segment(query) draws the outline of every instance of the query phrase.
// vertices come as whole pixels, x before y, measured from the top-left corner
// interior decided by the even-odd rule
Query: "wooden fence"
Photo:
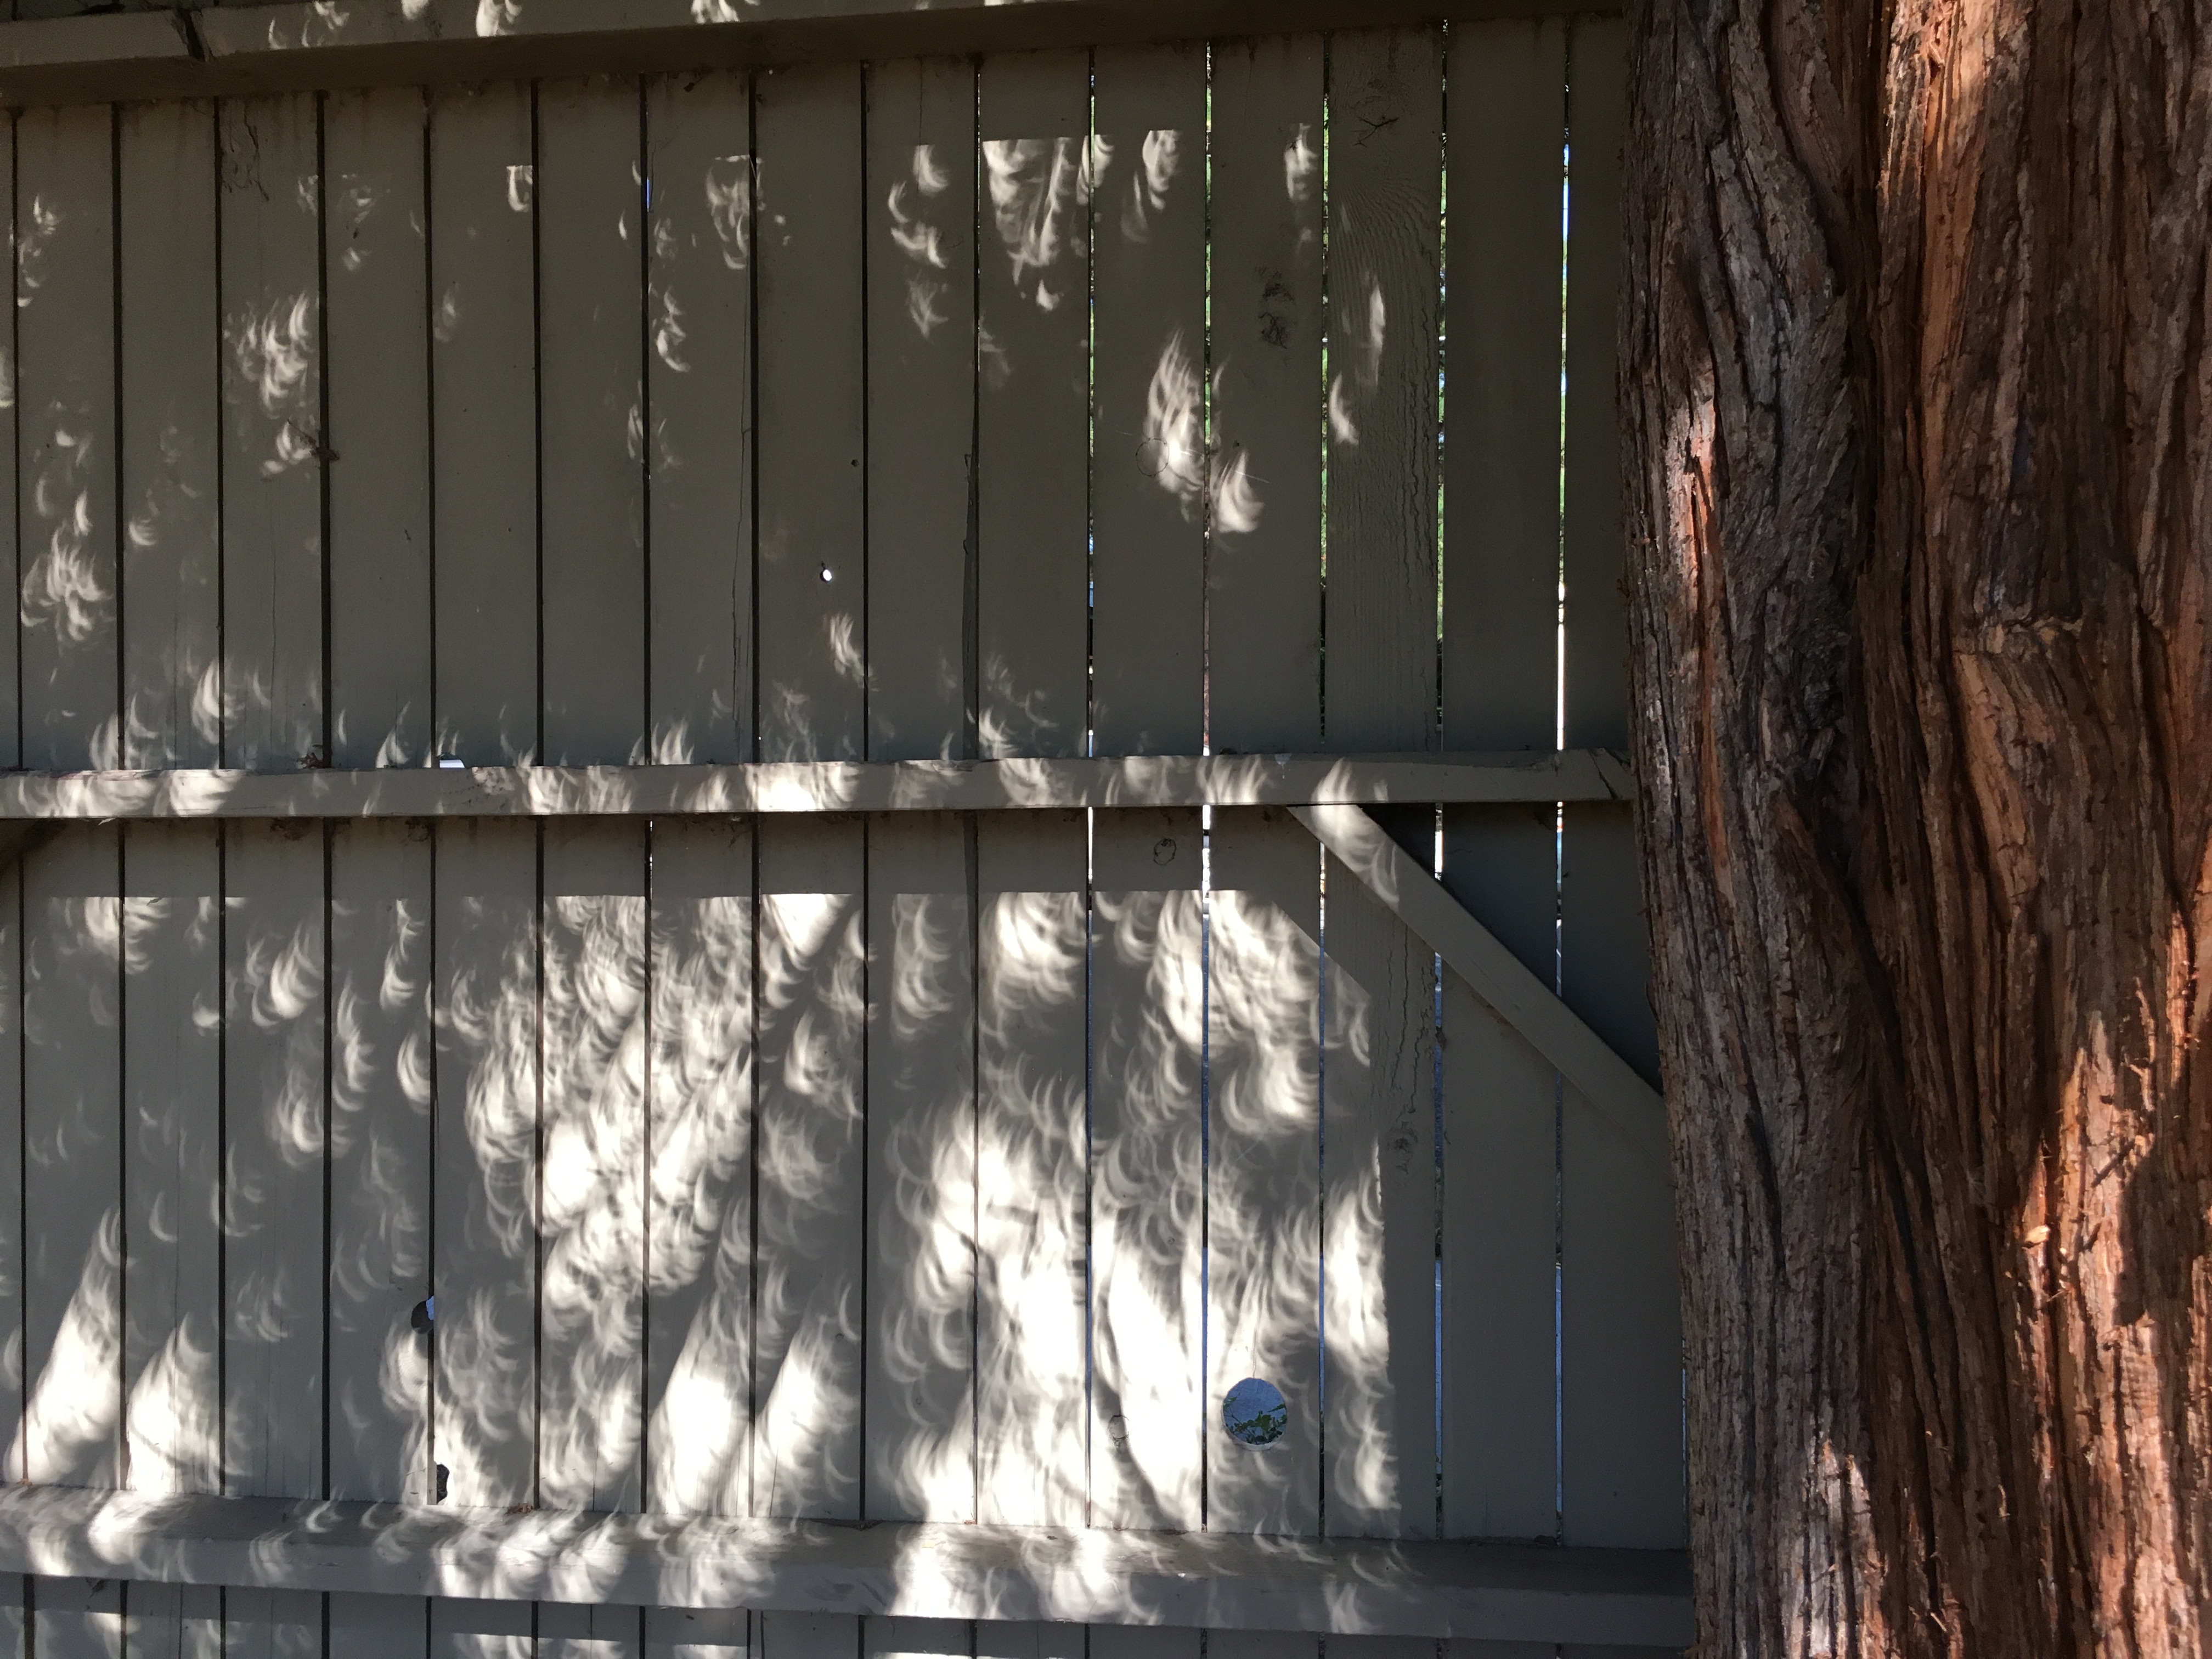
[[[0,1653],[1078,1655],[1538,1654],[1685,1640],[1680,1350],[1670,1190],[1656,1097],[1593,1099],[1291,810],[1327,793],[1225,793],[1184,757],[1621,751],[1627,744],[1611,344],[1624,29],[1594,15],[568,78],[371,85],[21,106],[6,143],[17,300],[8,354],[20,626],[0,629],[0,761],[29,771],[5,811],[67,817],[1,881],[0,1293],[9,1455]],[[1487,791],[1375,786],[1376,819],[1586,1025],[1656,1085],[1632,824],[1585,753]],[[1090,1602],[892,1565],[885,1589],[644,1591],[559,1531],[594,1513],[757,1519],[713,1550],[821,1546],[848,1589],[877,1569],[787,1522],[953,1524],[1011,1549],[1166,1549],[1149,1603],[1130,1557]],[[1073,805],[1004,770],[994,811],[896,793],[890,763],[1077,762],[1157,756]],[[656,769],[767,765],[872,781],[775,811],[767,770],[738,805],[653,801]],[[410,26],[420,0],[208,13],[253,29]],[[368,1503],[442,1510],[489,1532],[353,1534],[358,1576],[330,1565]],[[1249,1447],[1223,1428],[1224,1390],[1256,1376],[1289,1401],[1281,1439]],[[67,56],[58,34],[167,18],[0,25],[0,64]],[[453,790],[552,778],[519,814],[447,810]],[[1442,1588],[1470,1561],[1504,1563],[1490,1602]],[[1415,1612],[1360,1613],[1352,1586],[1389,1579]],[[1172,1599],[1192,1572],[1231,1586],[1198,1614]],[[495,27],[526,33],[534,0],[486,0]],[[394,768],[420,808],[364,805]]]

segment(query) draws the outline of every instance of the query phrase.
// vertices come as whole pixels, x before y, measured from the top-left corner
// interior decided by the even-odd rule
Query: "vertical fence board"
[[[1322,184],[1323,57],[1318,35],[1224,42],[1214,48],[1212,149],[1212,331],[1218,472],[1211,502],[1208,635],[1210,734],[1216,751],[1308,752],[1321,747],[1322,460],[1323,453]]]
[[[123,1583],[119,1580],[92,1580],[40,1577],[32,1581],[33,1608],[30,1648],[39,1659],[113,1659],[123,1650]]]
[[[309,1498],[323,1493],[323,1341],[326,1099],[325,839],[319,823],[243,822],[225,826],[224,867],[226,1018],[224,1024],[224,1481],[228,1495]]]
[[[649,508],[653,556],[649,599],[650,755],[657,763],[740,763],[753,756],[751,258],[754,235],[750,82],[742,74],[659,77],[647,82],[648,206],[650,210]]]
[[[332,825],[331,861],[331,1262],[330,1281],[331,1496],[358,1500],[430,1502],[435,1492],[428,1466],[430,1335],[414,1328],[413,1311],[429,1292],[433,1043],[429,1010],[432,886],[431,829],[426,824],[386,821]]]
[[[1206,58],[1202,46],[1101,50],[1096,56],[1096,152],[1103,165],[1094,203],[1095,428],[1092,493],[1095,540],[1093,725],[1097,754],[1197,753],[1204,733],[1206,519],[1210,485],[1206,438]]]
[[[641,105],[635,81],[603,79],[546,83],[538,92],[539,411],[542,451],[542,634],[545,758],[556,764],[620,764],[644,759],[647,574],[644,525]]]
[[[1450,236],[1447,363],[1443,702],[1446,744],[1465,750],[1551,749],[1556,736],[1559,463],[1560,190],[1565,77],[1564,21],[1515,21],[1455,27],[1449,58]],[[1443,1472],[1446,1533],[1454,1536],[1552,1536],[1557,1530],[1555,1395],[1558,1074],[1449,971],[1444,981]],[[1556,975],[1556,830],[1551,807],[1447,807],[1444,816],[1444,884],[1547,985]]]
[[[865,829],[859,818],[766,819],[760,824],[758,1204],[754,1510],[761,1516],[858,1519],[862,1449],[865,948]]]
[[[977,1659],[1086,1659],[1086,1631],[1079,1625],[1018,1622],[978,1621],[974,1628]]]
[[[1093,1524],[1183,1530],[1201,1525],[1204,1453],[1201,1056],[1202,1003],[1201,835],[1199,814],[1188,811],[1108,812],[1094,817],[1091,958],[1093,1066],[1091,1169],[1092,1407],[1091,1487]]]
[[[856,1659],[860,1652],[861,1620],[854,1615],[777,1613],[756,1616],[759,1659]]]
[[[529,822],[482,820],[437,826],[434,923],[436,1037],[432,1287],[438,1296],[432,1382],[432,1456],[449,1475],[447,1502],[500,1507],[535,1501],[537,1392],[535,1340],[539,1027],[538,825]]]
[[[113,826],[72,826],[25,863],[23,908],[28,928],[23,1006],[24,1230],[27,1249],[24,1305],[25,1457],[19,1477],[32,1483],[94,1486],[118,1485],[122,1377],[120,1174],[119,833]]]
[[[227,1659],[319,1659],[322,1652],[322,1595],[308,1592],[234,1589],[223,1590],[223,1651]]]
[[[292,94],[265,99],[226,100],[218,107],[224,423],[222,509],[223,763],[229,766],[283,770],[318,758],[325,762],[323,485],[319,108],[315,94]]]
[[[539,1606],[536,1659],[639,1659],[642,1622],[640,1608],[562,1603],[544,1603]]]
[[[760,753],[768,760],[858,759],[865,751],[867,568],[865,544],[864,404],[860,70],[849,65],[764,71],[755,82],[761,204],[758,270],[760,406],[775,416],[760,425]]]
[[[1086,753],[1088,379],[1088,54],[1059,52],[984,58],[978,90],[988,216],[979,258],[978,643],[979,751],[988,757]]]
[[[753,831],[749,822],[690,819],[657,822],[653,828],[650,908],[652,1024],[649,1108],[647,1508],[663,1513],[749,1514],[752,1310],[751,1134],[753,1116],[754,973]]]
[[[973,64],[957,58],[898,61],[871,67],[868,88],[867,295],[870,759],[957,758],[972,755],[969,609],[975,460],[975,82]]]
[[[978,815],[978,1084],[979,1091],[977,1387],[979,1521],[1021,1525],[1079,1526],[1086,1519],[1089,1433],[1085,1355],[1088,1291],[1087,1153],[1087,851],[1085,816],[1074,811]]]
[[[112,763],[115,757],[117,528],[116,520],[112,124],[106,106],[25,111],[16,119],[17,310],[21,460],[18,477],[21,764],[64,770]]]
[[[125,1585],[122,1654],[128,1659],[217,1659],[222,1650],[222,1589],[210,1586],[183,1586],[131,1582]]]
[[[124,583],[130,609],[123,631],[124,709],[121,763],[128,768],[215,765],[220,740],[218,423],[221,403],[215,200],[216,184],[214,108],[203,101],[131,105],[118,113],[119,331]]]
[[[1564,1528],[1567,1542],[1679,1548],[1686,1531],[1680,1429],[1681,1352],[1670,1172],[1620,1135],[1570,1089],[1563,1120],[1562,1327]],[[1624,554],[1616,460],[1613,314],[1619,280],[1620,148],[1626,108],[1626,29],[1618,19],[1578,21],[1570,44],[1571,169],[1569,216],[1565,437],[1566,743],[1626,747],[1628,721],[1625,607],[1618,589]],[[1569,807],[1563,836],[1561,989],[1571,1007],[1656,1081],[1632,826],[1625,806]]]
[[[1328,395],[1331,439],[1327,501],[1327,734],[1331,748],[1354,751],[1431,749],[1437,740],[1436,454],[1442,64],[1437,32],[1423,27],[1335,34],[1330,43],[1329,301],[1333,310]]]
[[[655,1608],[646,1611],[644,1650],[647,1659],[734,1659],[749,1652],[750,1642],[750,1616],[743,1610],[703,1610],[686,1608]]]
[[[873,818],[868,830],[869,941],[867,1077],[868,1186],[866,1515],[872,1519],[971,1521],[975,1512],[973,1365],[975,1115],[974,919],[967,822],[957,815],[906,813]]]
[[[1211,1347],[1204,1411],[1208,1464],[1206,1523],[1210,1529],[1310,1536],[1319,1531],[1321,1486],[1320,857],[1311,836],[1280,809],[1218,810],[1213,817],[1209,986],[1207,1238]],[[1284,1395],[1289,1414],[1279,1439],[1261,1447],[1231,1437],[1221,1415],[1226,1390],[1248,1376],[1272,1382]]]
[[[222,1007],[221,832],[216,824],[131,824],[123,830],[123,1070],[125,1115],[125,1428],[128,1484],[135,1492],[218,1493],[222,1480],[218,1367],[222,1316],[219,1199]]]
[[[432,744],[432,664],[429,376],[427,306],[426,100],[419,88],[331,94],[325,106],[327,380],[330,416],[330,631],[332,765],[354,769],[423,763]]]
[[[1431,1537],[1436,1527],[1434,1400],[1436,1172],[1434,1136],[1433,955],[1333,856],[1326,861],[1325,1267],[1328,1531],[1335,1536]]]
[[[513,764],[535,755],[538,744],[537,406],[534,307],[533,101],[526,84],[439,92],[431,105],[429,210],[431,255],[435,726],[438,751],[476,764]]]
[[[328,1598],[330,1632],[328,1659],[419,1659],[427,1653],[428,1630],[425,1602],[418,1598],[334,1594]]]
[[[0,567],[15,586],[19,615],[15,623],[0,627],[0,761],[10,765],[21,763],[20,643],[22,550],[21,510],[24,454],[19,427],[21,388],[18,347],[21,316],[0,338],[0,477],[16,505],[0,525]],[[9,118],[0,135],[0,184],[5,185],[6,200],[0,204],[0,225],[4,227],[14,294],[19,314],[27,296],[21,263],[26,246],[21,234],[30,223],[20,200],[17,161],[17,118]],[[9,1640],[7,1604],[0,1601],[0,1652],[4,1652]],[[20,1641],[20,1591],[16,1597],[15,1626]],[[0,1593],[12,1581],[0,1578]]]
[[[598,1510],[638,1508],[644,1379],[641,1372],[645,1257],[646,912],[646,827],[636,820],[574,819],[548,823],[544,833],[542,1144],[544,1161],[540,1310],[540,1487],[547,1506]]]
[[[23,1431],[26,1373],[24,1212],[26,1199],[23,1030],[25,960],[23,860],[0,873],[0,1474],[11,1480],[25,1479]],[[21,1640],[21,1579],[17,1576],[0,1575],[0,1656]]]
[[[430,1653],[433,1659],[534,1659],[535,1607],[529,1603],[471,1601],[440,1598],[432,1601],[430,1615]]]
[[[970,1659],[974,1650],[971,1621],[870,1616],[862,1621],[860,1659]]]

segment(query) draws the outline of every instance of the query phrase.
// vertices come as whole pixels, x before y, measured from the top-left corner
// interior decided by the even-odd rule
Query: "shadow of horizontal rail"
[[[519,1513],[392,1505],[135,1494],[22,1486],[0,1494],[0,1571],[171,1583],[462,1598],[981,1620],[1126,1624],[1680,1648],[1693,1638],[1690,1571],[1682,1553],[953,1525],[693,1519],[543,1510]]]
[[[273,772],[204,769],[0,774],[0,820],[548,817],[973,811],[1219,806],[1618,801],[1631,798],[1633,779],[1625,757],[1607,750],[1492,754],[1146,757],[1104,759],[1024,759],[989,762],[799,763],[683,766],[455,768]]]

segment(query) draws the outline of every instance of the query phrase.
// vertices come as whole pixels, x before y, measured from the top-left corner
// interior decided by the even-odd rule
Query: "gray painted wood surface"
[[[1602,21],[1402,29],[936,59],[823,55],[803,70],[489,78],[18,117],[21,620],[26,772],[0,777],[0,817],[53,837],[6,869],[30,892],[21,1015],[27,1208],[17,1470],[136,1487],[678,1517],[875,1521],[854,1547],[910,1523],[1066,1529],[1120,1565],[986,1594],[964,1566],[918,1600],[823,1600],[770,1576],[635,1595],[532,1566],[232,1584],[211,1611],[173,1592],[52,1612],[45,1648],[132,1620],[134,1650],[368,1652],[1194,1653],[1198,1630],[1277,1617],[1352,1644],[1627,1640],[1596,1580],[1565,1579],[1538,1633],[1497,1612],[1346,1620],[1312,1599],[1364,1534],[1679,1542],[1679,1382],[1666,1178],[1650,1060],[1617,690],[1600,683],[1618,538],[1600,435],[1608,215]],[[1572,131],[1579,191],[1568,234],[1568,741],[1558,753],[1559,148]],[[1213,1602],[1129,1557],[1134,1524],[1198,1553],[1263,1535],[1304,1577],[1235,1565]],[[1285,1387],[1290,1425],[1267,1449],[1226,1432],[1222,1396],[1247,1374]],[[1359,830],[1326,860],[1298,816]]]

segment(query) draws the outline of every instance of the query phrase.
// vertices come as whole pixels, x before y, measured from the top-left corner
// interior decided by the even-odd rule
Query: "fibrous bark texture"
[[[2212,1652],[2211,1055],[2205,1053],[2212,921],[2212,364],[2208,364],[2208,189],[2212,189],[2212,9],[2185,0],[2072,5],[2056,0],[1641,0],[1629,142],[1622,380],[1645,862],[1681,1206],[1700,1638],[1707,1655],[2197,1655]]]

